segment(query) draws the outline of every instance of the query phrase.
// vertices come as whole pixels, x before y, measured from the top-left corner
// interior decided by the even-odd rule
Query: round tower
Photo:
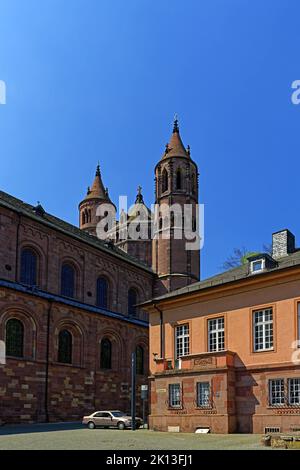
[[[97,210],[101,204],[109,204],[114,211],[116,209],[115,206],[111,201],[108,193],[108,189],[104,187],[101,176],[100,167],[98,163],[96,170],[95,178],[93,183],[91,187],[88,187],[87,193],[84,199],[80,202],[79,207],[79,225],[81,229],[86,231],[91,234],[96,236],[96,229],[97,225],[101,218],[102,217],[97,216]]]
[[[188,285],[199,280],[200,276],[200,259],[199,238],[197,234],[198,223],[198,169],[196,164],[191,158],[189,145],[186,149],[181,140],[177,117],[174,121],[173,133],[161,159],[155,168],[155,188],[156,204],[152,260],[152,265],[159,278],[156,291],[157,294],[168,292]]]

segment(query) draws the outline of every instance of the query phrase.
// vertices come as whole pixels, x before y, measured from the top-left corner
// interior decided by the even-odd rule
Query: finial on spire
[[[87,191],[87,195],[89,195],[91,191],[90,188],[90,186],[88,186]]]
[[[101,176],[100,170],[100,166],[99,161],[96,169],[96,176]]]
[[[138,204],[138,203],[140,204],[144,204],[144,202],[142,194],[142,187],[139,185],[137,189],[138,193],[136,197],[136,199],[135,203]]]
[[[177,112],[174,116],[174,120],[173,133],[179,133],[178,118]]]
[[[189,144],[187,147],[187,154],[190,155],[190,150],[191,152],[190,146]]]
[[[105,196],[108,197],[109,195],[108,187],[106,187],[105,190]]]
[[[167,143],[165,147],[165,154],[168,154],[170,149],[169,148],[169,144]]]

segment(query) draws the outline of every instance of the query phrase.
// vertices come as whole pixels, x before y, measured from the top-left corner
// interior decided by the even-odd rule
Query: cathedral
[[[116,207],[103,183],[100,168],[98,164],[94,180],[79,206],[79,227],[74,226],[48,213],[41,204],[32,206],[0,190],[0,338],[6,349],[5,360],[0,366],[0,424],[80,420],[82,416],[99,409],[119,409],[128,412],[130,408],[131,352],[136,351],[137,393],[137,412],[141,413],[141,385],[148,384],[149,368],[149,337],[148,312],[141,305],[159,295],[164,295],[199,281],[200,273],[200,249],[187,250],[184,227],[173,214],[166,216],[159,208],[156,219],[145,204],[139,187],[133,211],[121,214],[114,227],[106,226],[106,237],[98,237],[98,227],[110,207],[114,212]],[[155,168],[155,203],[158,208],[176,206],[183,210],[186,204],[191,208],[193,228],[196,224],[198,201],[198,169],[190,154],[190,148],[183,145],[175,118],[172,136]],[[126,229],[133,226],[136,232],[142,231],[145,224],[148,237],[130,237]],[[141,221],[139,215],[143,210],[147,217]]]

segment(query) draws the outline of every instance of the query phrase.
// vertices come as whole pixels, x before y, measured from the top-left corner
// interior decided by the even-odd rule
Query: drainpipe
[[[163,329],[163,311],[155,304],[153,304],[153,307],[159,312],[160,316],[160,356],[163,360],[165,354],[164,347]]]
[[[47,316],[47,330],[46,351],[46,358],[45,379],[45,393],[44,402],[45,420],[48,424],[49,420],[48,399],[49,376],[49,361],[50,339],[50,327],[51,313],[53,300],[49,300],[49,304]]]

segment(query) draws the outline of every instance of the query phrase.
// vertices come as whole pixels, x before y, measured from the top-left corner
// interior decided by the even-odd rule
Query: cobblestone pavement
[[[69,450],[180,450],[214,450],[218,449],[231,450],[250,450],[267,449],[260,444],[261,436],[244,434],[226,435],[208,434],[210,435],[154,432],[143,429],[135,431],[128,430],[122,431],[111,429],[103,429],[89,430],[78,423],[64,423],[62,424],[43,424],[23,426],[6,426],[0,427],[0,450],[21,450],[25,449],[32,450],[60,450],[64,449]]]

